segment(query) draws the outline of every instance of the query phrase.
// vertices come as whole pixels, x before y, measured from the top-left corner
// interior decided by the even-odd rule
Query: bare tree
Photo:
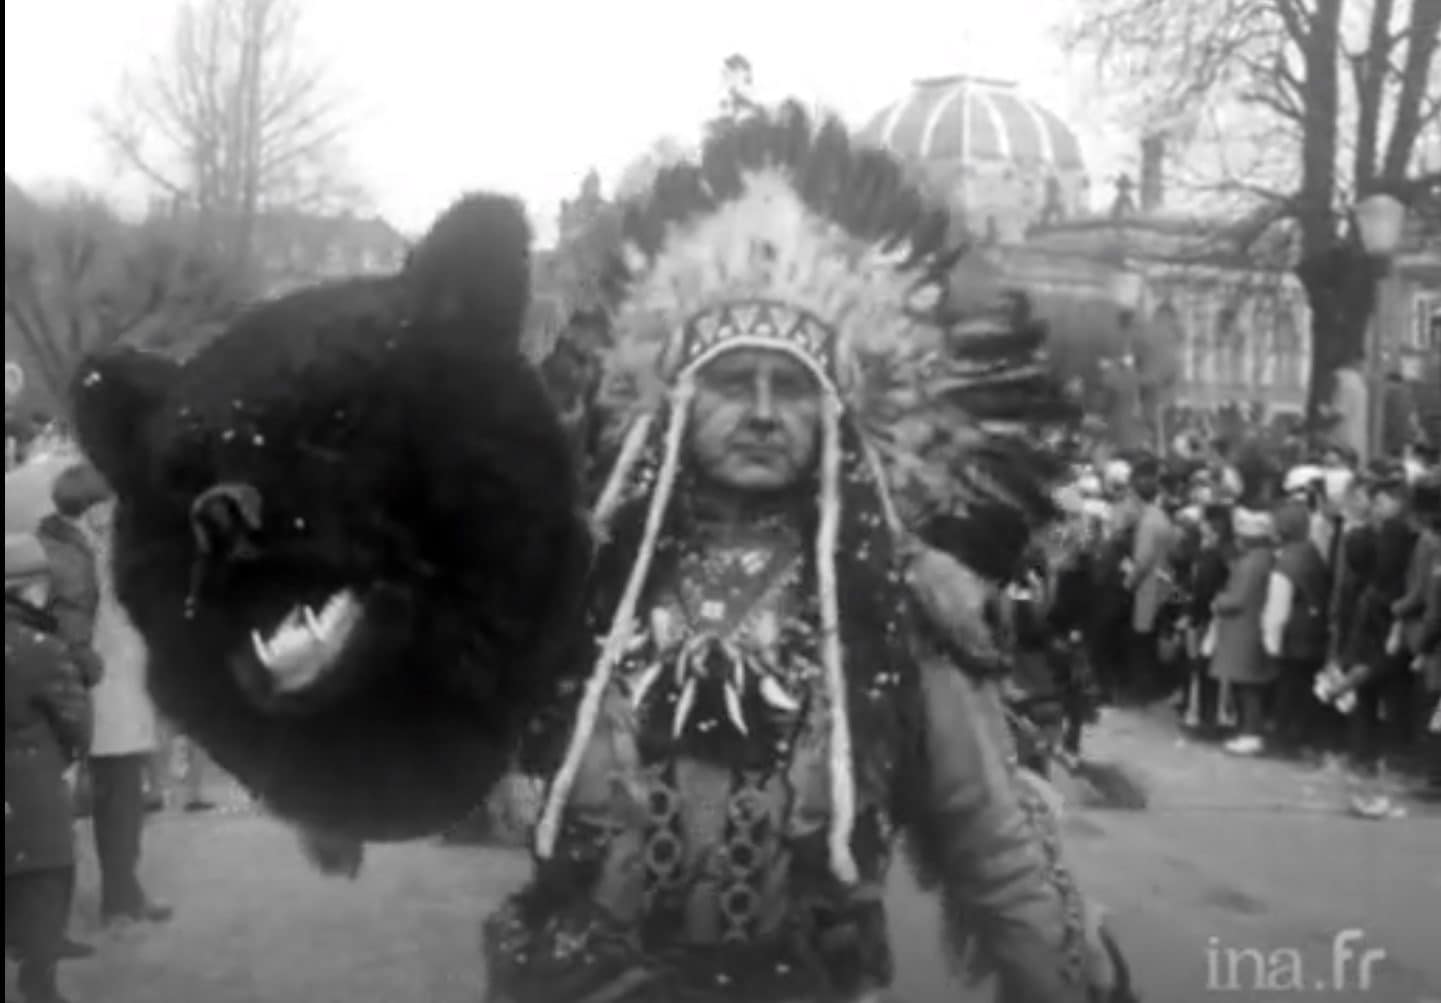
[[[230,279],[232,273],[188,238],[185,230],[172,221],[153,221],[139,226],[122,221],[98,198],[80,192],[56,205],[38,205],[14,226],[7,220],[5,258],[5,316],[39,373],[35,374],[56,400],[63,400],[74,367],[86,353],[123,343],[182,354],[208,336],[240,304],[242,289]]]
[[[1376,292],[1377,267],[1358,253],[1345,208],[1356,197],[1386,190],[1426,213],[1441,196],[1441,172],[1420,166],[1424,136],[1441,136],[1441,78],[1436,57],[1441,25],[1441,3],[1436,0],[1085,0],[1067,35],[1069,43],[1094,56],[1103,82],[1146,98],[1127,109],[1142,128],[1193,141],[1209,122],[1234,141],[1237,131],[1263,137],[1261,157],[1223,172],[1214,184],[1250,203],[1243,243],[1253,242],[1282,221],[1291,221],[1300,235],[1301,275],[1312,309],[1312,368],[1308,411],[1314,418],[1329,399],[1335,371],[1364,357],[1364,333]]]
[[[165,197],[195,214],[212,241],[236,263],[252,264],[257,220],[263,213],[284,210],[321,212],[353,207],[362,197],[357,187],[345,181],[343,142],[348,124],[340,98],[322,65],[306,59],[301,48],[299,8],[293,0],[192,0],[177,15],[169,51],[153,61],[146,72],[127,80],[115,106],[97,115],[106,140],[125,166],[139,173]]]
[[[752,64],[747,57],[740,53],[734,53],[722,62],[722,82],[723,92],[720,104],[720,113],[722,117],[729,118],[741,117],[755,110],[758,106],[754,98],[754,73]]]
[[[686,160],[691,152],[683,142],[673,136],[661,136],[644,153],[633,160],[619,173],[614,188],[614,200],[624,202],[642,198],[647,195],[657,176],[664,168]]]
[[[604,198],[598,173],[592,169],[585,177],[575,198],[562,200],[559,216],[559,236],[555,247],[536,255],[530,324],[527,341],[528,349],[536,359],[547,359],[562,341],[588,340],[590,335],[602,333],[614,281],[613,256],[620,252],[622,209],[617,202]]]

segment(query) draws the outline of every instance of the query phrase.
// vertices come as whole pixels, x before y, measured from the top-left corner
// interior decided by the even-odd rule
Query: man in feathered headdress
[[[947,281],[960,252],[945,245],[946,215],[928,211],[886,154],[854,147],[838,121],[815,124],[795,105],[718,126],[695,163],[668,167],[626,221],[625,272],[613,313],[615,340],[598,397],[614,431],[615,460],[593,512],[599,539],[586,670],[526,751],[527,768],[552,778],[536,829],[535,878],[486,925],[490,1001],[856,1001],[876,999],[893,974],[882,895],[895,833],[905,832],[925,877],[943,892],[948,940],[999,974],[1004,1000],[1082,1001],[1105,976],[1088,947],[1095,927],[1061,863],[1053,823],[1018,772],[995,685],[981,676],[994,664],[982,621],[984,576],[923,539],[963,541],[1003,576],[1015,567],[1032,529],[1053,515],[1043,461],[1020,434],[992,427],[1064,412],[1038,362],[1042,332],[1013,311],[965,312],[951,302]]]
[[[615,428],[613,467],[593,511],[598,552],[574,506],[570,440],[518,349],[529,268],[528,231],[517,205],[488,195],[464,199],[439,219],[398,274],[306,289],[255,309],[183,367],[124,353],[83,366],[76,390],[80,441],[122,499],[114,537],[118,590],[147,642],[149,684],[161,707],[276,813],[299,822],[321,867],[353,873],[362,840],[413,838],[450,827],[493,789],[515,752],[551,781],[536,829],[536,877],[486,928],[492,1003],[667,1003],[690,1000],[856,1003],[889,982],[891,963],[880,893],[895,833],[906,832],[925,877],[942,888],[950,943],[998,972],[1008,1001],[1080,1001],[1111,980],[1093,921],[1060,862],[1054,820],[1018,773],[996,686],[980,676],[999,662],[985,632],[983,574],[1009,574],[1034,527],[1053,516],[1046,465],[1022,434],[988,426],[1061,414],[1037,359],[1043,334],[1019,308],[969,314],[950,303],[946,213],[928,211],[887,155],[852,149],[846,129],[787,108],[718,130],[697,165],[667,167],[627,222],[626,269],[610,308],[614,340],[598,402]],[[987,565],[972,571],[934,545]]]

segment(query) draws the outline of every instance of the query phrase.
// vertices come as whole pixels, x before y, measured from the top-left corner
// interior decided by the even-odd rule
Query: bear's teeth
[[[318,612],[307,605],[294,606],[283,621],[267,636],[258,631],[251,632],[252,648],[258,660],[272,675],[279,690],[286,692],[299,690],[313,683],[332,666],[362,612],[349,590],[335,593]]]
[[[315,641],[323,643],[329,632],[329,625],[321,619],[317,619],[316,614],[306,605],[302,610],[305,626],[311,636]]]
[[[332,636],[338,629],[348,626],[358,612],[357,606],[351,593],[347,590],[335,593],[327,602],[319,614],[319,622],[326,636]]]
[[[272,668],[275,660],[274,655],[260,633],[253,630],[250,636],[253,650],[258,660],[268,669]]]

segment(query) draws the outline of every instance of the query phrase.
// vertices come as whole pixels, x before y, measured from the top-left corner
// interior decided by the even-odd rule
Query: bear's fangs
[[[363,606],[351,591],[343,590],[332,595],[318,613],[306,605],[295,606],[282,622],[267,635],[252,630],[250,638],[253,652],[261,664],[270,674],[278,692],[295,692],[313,684],[339,657],[361,619]]]

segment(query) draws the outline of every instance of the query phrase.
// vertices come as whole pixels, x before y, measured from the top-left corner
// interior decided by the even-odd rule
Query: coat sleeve
[[[1134,538],[1131,557],[1132,565],[1127,578],[1127,587],[1133,588],[1153,572],[1160,563],[1167,530],[1161,521],[1155,517],[1155,513],[1148,509],[1139,522]]]
[[[1406,620],[1421,616],[1425,610],[1429,580],[1429,573],[1437,552],[1436,536],[1427,532],[1416,540],[1406,573],[1406,591],[1394,604],[1393,613],[1396,618]]]
[[[930,766],[927,814],[948,922],[974,936],[985,964],[1000,976],[1002,1000],[1029,1003],[1079,1003],[1089,996],[1085,910],[1073,881],[1059,859],[1059,839],[1054,827],[1038,824],[1039,805],[1029,795],[1021,778],[999,695],[993,685],[973,679],[943,660],[922,668],[927,754]]]
[[[1236,560],[1230,569],[1224,583],[1212,604],[1214,614],[1219,617],[1235,616],[1244,611],[1247,596],[1250,558],[1244,555]]]
[[[50,563],[50,586],[47,610],[55,619],[57,636],[65,642],[86,686],[93,686],[99,682],[103,669],[102,661],[93,649],[96,607],[99,587],[94,557],[91,553],[72,544],[50,540],[42,534],[41,538]]]
[[[88,751],[93,733],[93,719],[89,695],[79,667],[58,641],[45,644],[44,652],[48,663],[37,691],[36,702],[53,730],[63,751],[72,763]]]
[[[1434,555],[1429,574],[1428,593],[1426,607],[1418,640],[1418,648],[1421,653],[1429,653],[1441,648],[1441,551]]]

